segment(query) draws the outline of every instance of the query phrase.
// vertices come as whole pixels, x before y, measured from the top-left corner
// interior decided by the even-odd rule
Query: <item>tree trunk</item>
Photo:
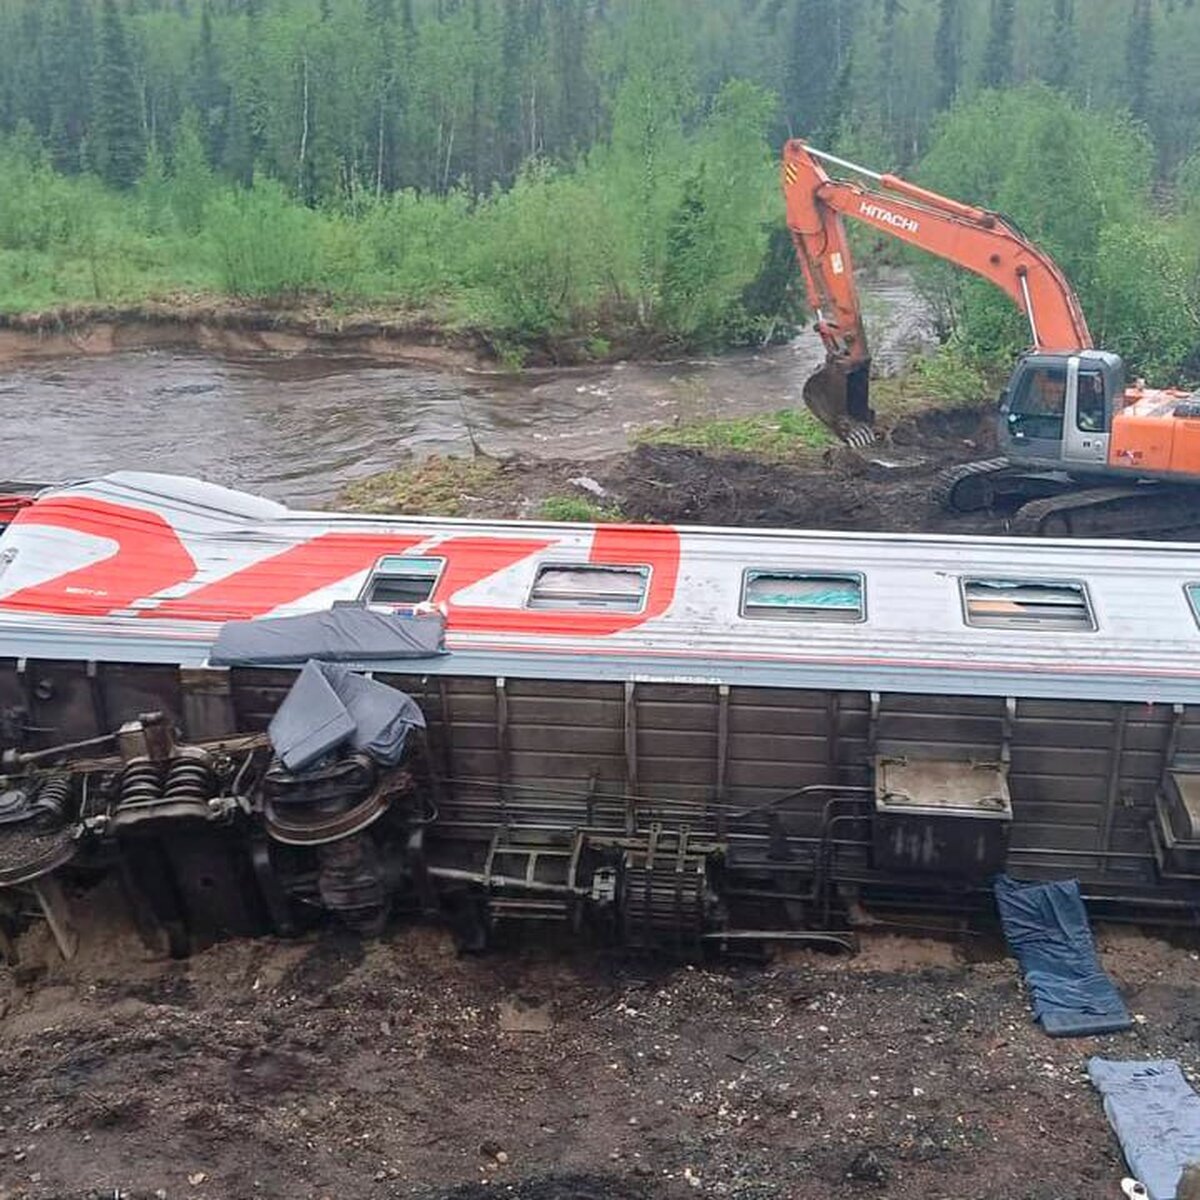
[[[309,72],[307,51],[302,59],[302,127],[298,155],[297,178],[297,188],[300,194],[304,196],[304,173],[305,169],[309,134]]]

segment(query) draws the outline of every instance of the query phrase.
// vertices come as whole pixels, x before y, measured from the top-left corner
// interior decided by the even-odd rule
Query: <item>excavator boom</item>
[[[882,175],[809,147],[803,140],[787,141],[782,162],[787,219],[818,332],[826,347],[826,365],[807,382],[803,397],[819,418],[850,442],[870,441],[869,372],[870,356],[843,217],[850,217],[986,278],[1008,294],[1028,319],[1034,349],[1070,352],[1091,348],[1093,342],[1077,296],[1056,263],[998,214],[950,199],[889,174]],[[824,168],[825,163],[853,172],[871,183],[831,177]]]

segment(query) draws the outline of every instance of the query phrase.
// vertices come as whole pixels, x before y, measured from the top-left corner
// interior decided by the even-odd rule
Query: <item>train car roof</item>
[[[425,600],[448,613],[447,657],[421,662],[422,672],[597,679],[663,679],[773,686],[1115,699],[1151,702],[1200,702],[1200,559],[1194,546],[1178,543],[1052,541],[993,537],[494,521],[300,511],[203,481],[143,472],[121,472],[42,493],[0,537],[0,658],[203,664],[223,622],[322,611],[339,602],[367,601],[382,607]]]

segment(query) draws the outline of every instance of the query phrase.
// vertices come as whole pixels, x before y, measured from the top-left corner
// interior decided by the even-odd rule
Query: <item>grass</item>
[[[788,409],[772,413],[729,419],[713,419],[642,431],[637,440],[648,444],[683,446],[713,451],[741,451],[774,461],[784,460],[835,444],[836,438],[811,413],[803,409]]]
[[[539,519],[551,521],[590,523],[611,523],[626,520],[618,507],[601,505],[585,498],[572,496],[548,496],[541,503],[538,510]]]
[[[1004,369],[1002,364],[999,373],[986,371],[974,363],[960,350],[952,344],[938,348],[932,355],[915,359],[909,368],[896,375],[871,380],[871,403],[880,424],[889,425],[901,418],[923,411],[975,408],[994,402],[999,390]]]
[[[495,487],[501,468],[501,463],[487,457],[465,458],[434,456],[421,462],[372,476],[349,485],[339,499],[339,505],[353,511],[456,517],[470,514],[472,502]]]

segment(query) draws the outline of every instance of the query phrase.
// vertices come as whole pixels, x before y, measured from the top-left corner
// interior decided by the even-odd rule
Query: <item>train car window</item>
[[[747,570],[744,577],[741,613],[743,617],[816,621],[857,622],[864,619],[864,583],[862,575],[820,574],[774,570]]]
[[[362,598],[368,604],[391,606],[413,606],[429,601],[435,590],[437,582],[445,563],[445,559],[408,556],[385,556],[376,565],[365,587]]]
[[[605,566],[585,564],[544,564],[539,567],[528,601],[528,608],[542,610],[639,612],[643,605],[650,575],[649,566]]]
[[[1066,630],[1094,630],[1096,626],[1086,589],[1081,583],[1037,580],[967,579],[962,583],[966,621],[968,625],[986,628],[1020,628]]]

